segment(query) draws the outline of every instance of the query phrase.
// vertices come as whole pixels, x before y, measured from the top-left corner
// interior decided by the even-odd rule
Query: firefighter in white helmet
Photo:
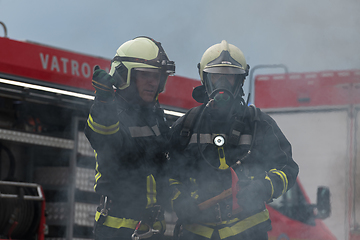
[[[109,73],[95,66],[92,83],[96,91],[96,96],[88,118],[85,133],[95,152],[96,162],[95,191],[101,195],[101,200],[95,216],[94,239],[140,239],[144,237],[151,239],[160,239],[165,231],[164,210],[167,180],[164,172],[166,162],[168,125],[165,121],[163,109],[159,109],[158,96],[164,89],[168,76],[174,73],[175,69],[174,62],[170,61],[160,43],[148,37],[138,37],[124,43],[119,47],[111,64],[111,69]]]
[[[264,240],[268,239],[267,231],[271,230],[271,223],[265,204],[282,195],[295,183],[298,172],[298,166],[292,158],[291,145],[272,118],[253,105],[249,106],[243,99],[243,83],[249,71],[249,67],[241,50],[224,40],[220,43],[213,45],[205,51],[198,66],[202,85],[194,89],[193,96],[197,101],[204,104],[190,110],[182,117],[175,122],[170,131],[171,140],[170,163],[172,170],[170,184],[173,190],[172,205],[179,219],[174,232],[174,237],[183,240],[204,240],[208,239],[217,240],[221,239],[234,240]],[[214,202],[207,200],[217,198]]]

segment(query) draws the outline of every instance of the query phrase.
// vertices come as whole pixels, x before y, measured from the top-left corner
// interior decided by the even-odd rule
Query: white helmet
[[[122,90],[129,87],[134,68],[135,69],[142,69],[158,71],[160,72],[160,81],[158,93],[163,92],[168,76],[175,73],[175,66],[174,62],[169,60],[165,52],[160,43],[151,38],[143,36],[140,36],[124,43],[118,48],[116,54],[111,63],[110,75],[115,79],[117,88]]]
[[[246,62],[244,55],[240,49],[224,40],[220,43],[212,46],[207,49],[204,53],[199,64],[198,63],[199,72],[202,84],[205,85],[206,90],[209,96],[217,88],[210,80],[210,74],[220,74],[224,75],[228,74],[235,75],[236,82],[235,83],[231,90],[231,91],[235,98],[240,92],[240,89],[242,89],[244,79],[248,74],[249,66]]]

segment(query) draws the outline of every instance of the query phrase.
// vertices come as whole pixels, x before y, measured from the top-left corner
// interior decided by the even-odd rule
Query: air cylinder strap
[[[213,142],[214,136],[216,136],[219,134],[213,134],[201,133],[200,136],[200,144],[211,144],[215,143]],[[250,145],[252,140],[252,135],[246,134],[242,134],[238,143],[240,145]],[[197,133],[193,133],[195,134],[192,134],[189,142],[187,143],[190,144],[197,144]],[[223,135],[225,136],[226,139],[227,137],[227,135]]]
[[[181,145],[185,148],[189,142],[190,140],[190,135],[191,137],[193,127],[196,117],[200,111],[201,110],[204,108],[204,105],[200,105],[202,106],[195,107],[189,110],[188,114],[184,116],[186,117],[185,118],[183,122],[183,126],[180,132]]]

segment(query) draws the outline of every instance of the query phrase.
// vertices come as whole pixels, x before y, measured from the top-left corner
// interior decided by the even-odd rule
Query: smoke
[[[240,48],[244,53],[248,63],[252,67],[262,64],[285,64],[291,72],[300,72],[354,69],[360,67],[360,13],[360,2],[356,0],[339,0],[267,1],[263,0],[249,1],[227,0],[223,1],[207,0],[189,1],[142,1],[140,6],[138,1],[118,2],[110,1],[100,4],[96,1],[64,1],[51,3],[47,1],[21,1],[21,9],[15,1],[0,0],[0,20],[6,24],[9,38],[17,40],[27,39],[44,44],[112,59],[117,47],[122,43],[139,35],[147,35],[161,42],[170,59],[176,61],[176,75],[199,79],[196,66],[205,50],[212,45],[220,42],[224,39]],[[310,199],[314,201],[315,185],[305,173],[310,167],[301,169],[305,187],[310,187]],[[271,71],[267,69],[255,73],[268,73]],[[296,154],[296,143],[293,148]],[[285,126],[286,122],[279,127]]]
[[[114,50],[123,42],[139,35],[149,35],[162,43],[171,60],[176,60],[178,75],[199,79],[196,66],[205,50],[212,45],[224,39],[240,48],[251,66],[262,64],[286,64],[291,72],[295,72],[351,69],[358,68],[360,51],[358,43],[360,39],[358,28],[360,21],[360,2],[353,0],[342,1],[338,0],[300,1],[253,1],[249,2],[230,0],[220,1],[194,1],[171,2],[142,2],[142,7],[132,2],[104,4],[91,4],[87,1],[54,3],[50,4],[44,1],[32,2],[23,2],[21,8],[9,1],[0,3],[1,20],[7,25],[9,37],[16,39],[27,39],[54,46],[110,58],[114,55]],[[17,18],[14,12],[22,16],[26,21]],[[40,10],[40,14],[31,14]],[[46,34],[50,31],[56,34]]]
[[[236,1],[225,1],[226,8],[220,6],[224,2],[207,5],[208,21],[207,29],[218,41],[225,39],[242,49],[251,66],[262,64],[286,64],[291,72],[297,72],[350,69],[358,68],[360,61],[359,55],[360,49],[359,45],[360,35],[358,28],[360,21],[358,14],[360,7],[359,1],[345,1],[333,0],[331,1],[303,1],[299,2],[295,1],[282,2],[278,1],[267,2],[259,1],[248,3]],[[216,16],[211,13],[215,12]]]

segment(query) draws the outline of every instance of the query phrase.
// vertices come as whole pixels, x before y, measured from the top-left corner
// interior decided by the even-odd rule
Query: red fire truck
[[[303,185],[303,192],[309,192],[309,198],[305,198],[308,203],[315,200],[316,196],[313,190],[314,186],[328,186],[331,191],[332,214],[324,222],[337,239],[352,240],[360,239],[360,166],[359,162],[360,152],[359,144],[360,140],[360,70],[349,70],[345,71],[334,71],[262,75],[255,76],[255,105],[272,116],[280,126],[282,130],[293,146],[293,156],[300,168],[299,176]],[[290,225],[289,231],[298,234],[291,237],[298,239],[309,239],[301,236],[299,224]],[[323,223],[315,221],[315,226],[324,227]],[[283,204],[277,205],[274,209],[280,209]],[[303,233],[307,232],[308,228],[304,228]],[[277,229],[276,223],[273,230]]]
[[[26,41],[17,41],[0,36],[0,192],[0,239],[71,239],[75,238],[91,239],[94,215],[99,197],[93,192],[95,159],[93,152],[83,132],[89,109],[94,96],[91,80],[92,70],[95,65],[107,70],[110,65],[110,60],[69,51]],[[309,187],[306,181],[305,188],[299,182],[287,193],[268,207],[273,224],[273,229],[269,235],[272,240],[298,239],[311,240],[330,240],[335,238],[320,218],[328,216],[326,200],[327,188],[319,188],[319,196],[317,204],[310,204],[316,200],[306,195],[305,190],[315,191],[316,183]],[[190,108],[199,105],[191,98],[192,88],[200,85],[200,81],[178,76],[171,76],[168,81],[165,91],[158,97],[170,124]],[[166,212],[167,227],[166,236],[170,239],[176,219],[175,214]],[[28,214],[10,201],[4,201],[11,198],[13,203],[32,203],[33,214]],[[257,95],[261,97],[261,86],[256,86]],[[35,223],[27,226],[28,222]],[[305,175],[302,180],[307,180]]]

